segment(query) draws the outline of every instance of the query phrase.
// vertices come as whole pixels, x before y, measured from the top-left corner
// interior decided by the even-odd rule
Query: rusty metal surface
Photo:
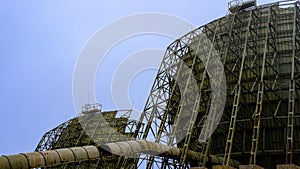
[[[57,152],[53,150],[54,151],[46,151],[40,152],[44,158],[45,166],[51,166],[59,164],[60,160],[60,158]]]
[[[4,166],[3,168],[9,168],[11,165],[11,168],[15,169],[19,168],[17,169],[28,169],[29,167],[28,161],[27,161],[26,157],[22,154],[19,154],[15,155],[7,156],[7,158],[9,162],[10,166]],[[1,168],[3,167],[0,167]]]
[[[5,169],[9,169],[10,165],[10,164],[7,158],[3,156],[0,156],[0,163],[2,168]]]
[[[94,146],[83,146],[85,147],[81,147],[67,148],[54,150],[46,151],[39,152],[25,153],[14,155],[4,156],[0,156],[0,168],[3,169],[25,169],[42,167],[51,166],[55,166],[61,164],[73,162],[77,162],[89,160],[97,158],[101,157],[100,156],[98,149]]]
[[[14,155],[4,156],[0,156],[0,169],[23,169],[43,167],[50,166],[54,166],[69,163],[76,162],[80,162],[93,159],[100,158],[100,153],[96,146],[85,146],[83,147],[78,147],[59,149],[47,151],[29,153],[25,153]],[[161,155],[180,156],[182,152],[182,149],[175,147],[160,144],[144,140],[140,140],[138,141],[126,141],[122,142],[110,143],[103,145],[104,149],[100,150],[104,152],[104,150],[114,155],[130,155],[138,153],[152,154],[162,152]],[[199,160],[201,157],[201,152],[187,151],[187,159],[195,160]],[[208,162],[216,164],[221,164],[224,160],[224,158],[211,155],[207,159]],[[232,160],[230,162],[231,166],[239,167],[239,162]]]
[[[135,153],[141,153],[143,152],[147,154],[152,152],[153,153],[167,152],[168,151],[172,149],[173,147],[165,145],[158,144],[158,143],[151,142],[144,140],[141,140],[137,141],[127,141],[121,142],[109,143],[104,145],[104,148],[113,154],[118,155],[128,154]]]
[[[176,157],[180,156],[182,152],[182,149],[176,147],[164,145],[157,143],[144,140],[140,140],[138,141],[130,141],[120,142],[110,143],[106,144],[103,146],[105,150],[110,152],[115,155],[130,155],[133,153],[141,153],[150,154],[162,152],[160,154]],[[188,159],[195,160],[200,160],[201,158],[201,154],[202,153],[189,150],[188,149],[186,158]],[[224,160],[224,158],[222,157],[218,157],[213,155],[209,155],[209,156],[206,160],[211,163],[218,164],[222,164]],[[232,166],[237,167],[239,166],[239,162],[234,160],[230,160],[229,163]]]
[[[46,164],[44,158],[44,157],[41,153],[37,152],[33,152],[33,153],[22,154],[27,158],[27,160],[29,163],[29,167],[33,167],[34,166],[38,167],[45,166]]]

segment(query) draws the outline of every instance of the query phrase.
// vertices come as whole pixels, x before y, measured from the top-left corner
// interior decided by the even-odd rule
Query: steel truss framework
[[[300,163],[300,105],[299,101],[300,79],[300,13],[298,1],[281,1],[279,2],[241,10],[235,7],[235,13],[230,13],[224,17],[196,29],[173,42],[166,51],[146,104],[139,121],[126,121],[122,128],[112,121],[116,129],[124,132],[124,127],[128,127],[129,135],[136,139],[146,139],[160,144],[171,145],[181,148],[182,152],[179,157],[171,157],[166,154],[156,155],[147,155],[141,154],[137,159],[123,158],[100,159],[89,164],[74,164],[73,167],[82,165],[101,168],[106,163],[112,163],[122,168],[135,168],[143,166],[147,168],[188,168],[192,166],[211,166],[212,164],[206,162],[209,154],[219,155],[223,157],[222,165],[229,165],[229,159],[235,159],[244,164],[257,164],[266,168],[275,168],[275,164],[284,163]],[[44,135],[36,150],[38,151],[59,148],[95,144],[93,140],[105,142],[128,139],[108,131],[104,128],[100,129],[102,123],[97,117],[81,118],[85,125],[74,125],[74,119],[68,121],[52,130]],[[207,140],[202,138],[208,136],[213,127],[204,122],[212,117],[216,118],[221,109],[218,100],[222,93],[213,97],[212,92],[214,84],[212,74],[218,69],[210,69],[208,65],[217,65],[215,61],[209,60],[213,56],[217,56],[222,63],[226,76],[226,102],[221,121],[211,138]],[[201,161],[186,160],[188,150],[201,152]],[[90,138],[83,132],[82,128],[89,131]],[[213,112],[211,117],[209,112]]]
[[[137,125],[137,121],[128,119],[128,116],[131,112],[131,110],[102,112],[100,110],[95,112],[84,114],[82,116],[74,118],[68,121],[63,123],[57,127],[46,133],[45,133],[37,147],[35,151],[41,151],[83,146],[90,145],[94,145],[98,146],[102,144],[120,141],[133,140],[133,135]],[[106,156],[95,160],[76,163],[69,163],[54,167],[46,167],[49,168],[112,168],[116,167],[121,168],[119,167],[123,165],[124,157]],[[127,159],[127,164],[123,166],[127,168],[134,166],[133,159]],[[100,112],[104,118],[103,120],[100,116]]]
[[[202,152],[204,160],[208,155],[209,143],[213,143],[210,152],[223,155],[225,159],[223,164],[228,165],[229,158],[239,158],[247,164],[257,164],[265,165],[269,162],[257,161],[257,155],[261,156],[262,152],[266,151],[286,153],[286,160],[281,163],[292,163],[300,160],[292,158],[294,146],[295,126],[299,126],[299,116],[295,116],[299,110],[298,102],[299,94],[299,46],[299,5],[297,1],[283,1],[265,5],[231,14],[198,28],[172,43],[167,49],[148,99],[139,123],[146,126],[143,131],[137,130],[140,134],[135,135],[141,139],[153,139],[158,143],[178,146],[183,148],[183,154],[177,159],[170,159],[166,157],[144,156],[140,163],[147,163],[147,168],[157,167],[166,168],[186,168],[190,166],[205,166],[205,160],[198,163],[191,161],[185,161],[185,149],[191,149]],[[227,87],[227,100],[223,118],[215,134],[218,138],[202,143],[197,142],[202,126],[201,124],[210,105],[210,84],[205,75],[205,65],[195,53],[194,49],[204,48],[203,51],[209,56],[209,49],[213,47],[218,51],[226,73]],[[197,99],[193,104],[199,104],[198,116],[185,131],[187,135],[183,141],[179,142],[174,138],[174,133],[179,132],[177,128],[180,123],[181,110],[183,110],[181,101],[186,93]],[[191,74],[196,78],[200,90],[199,94],[187,93],[193,90],[182,90],[179,86],[185,84],[189,89],[189,78]],[[277,145],[267,149],[265,141],[270,140],[276,137],[277,142],[281,144],[280,149]],[[201,41],[201,46],[193,47],[204,34],[210,41],[206,43]],[[275,136],[274,128],[279,129],[286,137]],[[187,117],[192,117],[195,105],[190,104],[191,114]],[[237,157],[239,153],[246,154],[247,158]],[[182,74],[187,78],[183,80],[177,81]],[[183,63],[188,64],[188,69],[181,68]],[[300,148],[297,141],[297,152]],[[275,164],[270,164],[273,168]],[[297,139],[299,135],[297,130]]]

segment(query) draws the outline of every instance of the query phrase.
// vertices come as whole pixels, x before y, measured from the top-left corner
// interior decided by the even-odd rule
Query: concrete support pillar
[[[276,168],[279,169],[300,169],[300,167],[294,164],[280,164],[282,165],[277,165]]]
[[[264,169],[264,168],[257,165],[241,165],[240,164],[239,169]]]
[[[237,169],[235,168],[230,166],[220,165],[215,165],[211,168],[214,169]]]

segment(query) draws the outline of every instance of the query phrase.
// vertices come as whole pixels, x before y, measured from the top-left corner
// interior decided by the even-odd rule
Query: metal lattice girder
[[[260,76],[260,80],[257,86],[257,99],[255,111],[253,114],[253,118],[254,122],[253,126],[252,143],[251,149],[250,160],[249,164],[256,164],[256,156],[258,147],[260,131],[261,123],[261,115],[263,106],[264,90],[265,87],[271,89],[272,89],[272,86],[267,86],[270,84],[265,83],[264,78],[264,76],[269,76],[276,75],[276,77],[278,77],[278,73],[274,67],[274,62],[276,58],[277,53],[276,55],[277,50],[276,45],[276,41],[274,41],[274,37],[276,37],[276,29],[277,27],[275,18],[277,13],[277,7],[271,6],[270,6],[266,15],[267,20],[266,24],[264,42],[263,56]],[[264,15],[263,17],[262,15],[261,19],[265,19]],[[265,14],[260,14],[263,15]]]
[[[44,134],[42,138],[36,148],[35,151],[41,151],[53,149],[53,147],[57,142],[61,135],[63,130],[69,125],[72,120],[68,120],[70,121],[65,122],[62,124],[58,126],[52,130]]]
[[[256,47],[251,45],[251,43],[249,43],[248,39],[256,37],[253,35],[257,35],[257,33],[255,27],[256,26],[254,21],[258,19],[257,17],[259,17],[257,13],[256,14],[257,10],[251,10],[249,14],[248,20],[247,29],[245,33],[245,37],[242,55],[239,62],[240,62],[238,71],[239,71],[237,84],[236,85],[234,91],[234,96],[231,115],[229,129],[226,144],[224,158],[225,158],[224,165],[229,165],[228,161],[229,161],[231,154],[232,147],[234,134],[235,130],[237,115],[239,110],[241,94],[242,90],[242,80],[243,76],[245,76],[244,72],[244,68],[248,68],[245,62],[246,56],[250,53],[248,52],[258,53],[255,51]],[[234,64],[234,68],[236,67]]]
[[[299,20],[297,16],[299,16],[299,12],[298,3],[295,3],[294,6],[293,20],[292,37],[292,42],[291,47],[292,45],[291,72],[291,77],[289,83],[289,92],[288,113],[287,132],[286,153],[286,164],[293,164],[293,142],[294,136],[293,138],[294,132],[294,124],[295,104],[295,98],[296,86],[295,82],[296,62],[296,50],[299,49],[299,41],[297,41],[296,33],[299,29]]]
[[[98,146],[104,143],[117,141],[132,140],[133,138],[134,132],[137,125],[137,121],[128,119],[128,117],[123,115],[129,114],[131,110],[126,110],[122,111],[96,112],[98,111],[86,113],[79,117],[74,118],[62,124],[50,131],[45,134],[36,149],[36,151],[40,151],[58,149],[63,148],[83,146],[90,145],[96,145]],[[98,167],[103,168],[107,168],[115,166],[121,166],[121,162],[126,161],[125,167],[131,166],[134,164],[132,158],[126,159],[124,157],[108,156],[104,156],[106,157],[101,157],[96,160],[88,161],[77,164],[78,163],[72,163],[62,164],[58,166],[52,168],[70,168],[83,167],[87,168],[89,167],[94,168]],[[105,118],[103,119],[99,116],[101,115]],[[119,161],[120,163],[116,163]]]
[[[148,124],[146,130],[140,131],[141,138],[153,138],[157,143],[168,144],[172,144],[189,149],[191,146],[187,143],[191,142],[198,146],[192,146],[199,151],[208,149],[199,144],[195,143],[200,133],[199,131],[205,126],[202,122],[210,106],[213,109],[209,103],[211,102],[210,93],[199,93],[204,95],[200,97],[198,112],[202,115],[197,120],[197,126],[192,131],[188,128],[193,125],[186,126],[188,135],[182,142],[178,142],[174,134],[176,130],[172,130],[175,125],[177,127],[180,122],[176,120],[181,116],[180,110],[184,107],[180,103],[182,93],[186,93],[184,89],[179,91],[180,86],[186,83],[191,72],[182,68],[182,60],[192,68],[198,68],[198,73],[193,72],[198,81],[199,87],[203,81],[203,62],[193,62],[194,55],[188,47],[194,45],[190,37],[197,37],[203,32],[212,43],[215,35],[216,41],[213,45],[219,53],[225,69],[228,87],[226,107],[223,120],[232,121],[230,127],[220,126],[218,130],[224,132],[229,130],[227,137],[228,144],[225,144],[225,157],[229,160],[232,148],[236,151],[244,152],[253,145],[252,151],[248,150],[254,163],[256,153],[259,149],[259,135],[263,134],[261,141],[265,140],[266,130],[262,133],[258,132],[261,125],[260,120],[261,112],[265,112],[263,116],[281,116],[285,113],[286,98],[281,91],[284,87],[282,75],[283,66],[279,65],[285,60],[279,57],[285,49],[283,43],[287,43],[283,36],[287,35],[284,31],[290,19],[286,19],[287,23],[283,20],[289,15],[290,8],[281,10],[278,3],[272,4],[249,9],[249,11],[240,11],[237,13],[232,13],[220,19],[199,28],[198,36],[195,30],[177,40],[168,47],[146,105],[140,123]],[[148,168],[152,167],[154,163],[159,163],[166,167],[173,159],[168,157],[158,160],[153,156],[144,158],[148,161]],[[253,131],[249,141],[240,141],[240,134],[235,137],[234,134],[235,130],[250,129]],[[255,120],[251,125],[237,122],[239,118],[249,118]],[[266,105],[270,102],[274,102],[275,106],[270,106],[262,107],[263,100],[267,100]],[[174,79],[178,79],[180,77],[187,77],[181,84],[176,83]],[[207,81],[204,88],[205,92],[210,90],[210,83]],[[274,122],[280,124],[286,123],[280,118],[276,118]],[[181,165],[190,165],[190,162],[184,163],[184,155],[181,159]],[[193,108],[195,103],[190,105],[190,112],[193,112]],[[241,114],[237,113],[246,110],[248,114]],[[215,33],[215,26],[220,29]],[[255,105],[246,107],[250,103]],[[160,93],[167,90],[167,93]],[[175,73],[181,71],[185,73]],[[265,109],[270,109],[267,111],[262,111]],[[249,134],[244,134],[244,138]],[[190,88],[187,84],[186,88]]]
[[[275,163],[285,163],[300,162],[300,118],[299,114],[300,66],[300,25],[299,5],[293,1],[281,1],[281,2],[255,7],[240,9],[212,22],[198,28],[173,42],[167,49],[141,117],[134,132],[130,134],[140,139],[146,139],[161,145],[171,145],[178,148],[183,152],[177,157],[167,154],[150,154],[142,155],[135,159],[135,164],[130,167],[139,167],[147,165],[147,168],[184,168],[200,166],[210,167],[211,163],[205,164],[206,160],[211,154],[223,156],[222,163],[227,164],[229,158],[237,159],[244,163],[253,163],[268,168],[275,168]],[[104,142],[109,142],[110,138],[116,138],[112,132],[105,131],[105,126],[98,133],[94,129],[103,125],[95,123],[100,120],[96,117],[84,119],[86,125],[78,126],[73,123],[66,128],[62,125],[54,130],[46,133],[39,145],[38,150],[87,144],[92,144],[91,137],[99,141],[106,135]],[[216,97],[212,95],[213,83],[212,72],[207,71],[205,64],[205,56],[208,57],[212,46],[220,57],[226,75],[227,95],[224,111],[219,110],[221,103],[217,101],[223,93],[219,93]],[[126,168],[133,163],[133,158],[110,158],[106,157],[93,164],[103,168],[102,164],[111,162],[121,168]],[[213,129],[211,123],[205,123],[204,121],[210,122],[209,117],[216,118],[218,114],[209,115],[209,112],[219,112],[223,113],[222,120],[210,140],[203,141]],[[197,152],[199,156],[198,161],[185,157],[189,151]],[[91,138],[87,138],[84,132],[69,132],[75,131],[81,127],[88,130]],[[200,92],[192,92],[195,88],[191,79],[196,79],[197,88]],[[75,163],[63,167],[76,167]],[[186,122],[184,118],[192,120]],[[194,117],[197,111],[197,118]]]
[[[190,106],[192,111],[196,95],[191,92],[196,90],[190,81],[193,77],[192,67],[199,64],[200,60],[192,51],[193,48],[200,48],[197,46],[198,40],[202,43],[209,43],[207,42],[201,42],[200,34],[203,28],[200,28],[193,31],[182,38],[176,41],[168,47],[168,48],[157,77],[155,81],[149,97],[144,111],[141,117],[140,123],[147,119],[147,125],[141,137],[140,138],[154,137],[156,142],[159,142],[165,144],[177,144],[178,142],[173,143],[174,139],[177,140],[185,130],[180,130],[175,126],[180,126],[183,124],[180,120],[182,116],[191,116],[191,113],[187,114],[185,113],[193,111],[184,112],[185,114],[181,114],[183,106],[185,109]],[[178,98],[186,101],[181,103],[181,107],[179,105],[173,115],[170,111],[175,108],[172,104],[167,104],[170,98],[174,98],[178,97],[175,92],[177,88],[181,88],[183,98]],[[155,95],[156,92],[163,89],[166,91],[171,91],[168,97],[161,98],[161,95]],[[202,45],[200,51],[204,51],[210,49],[206,45]],[[150,168],[154,160],[151,156],[148,165]],[[158,105],[152,105],[152,103],[159,103],[160,107],[158,109]],[[163,79],[168,79],[168,81],[160,81]]]

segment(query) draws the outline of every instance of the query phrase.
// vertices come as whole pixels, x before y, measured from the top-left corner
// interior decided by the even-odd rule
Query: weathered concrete
[[[264,169],[264,168],[257,165],[241,165],[240,164],[239,169]]]
[[[279,169],[300,169],[300,167],[294,164],[279,164],[281,165],[277,165],[276,168]]]
[[[237,169],[235,168],[230,166],[220,165],[215,165],[211,167],[213,168],[211,169]]]

